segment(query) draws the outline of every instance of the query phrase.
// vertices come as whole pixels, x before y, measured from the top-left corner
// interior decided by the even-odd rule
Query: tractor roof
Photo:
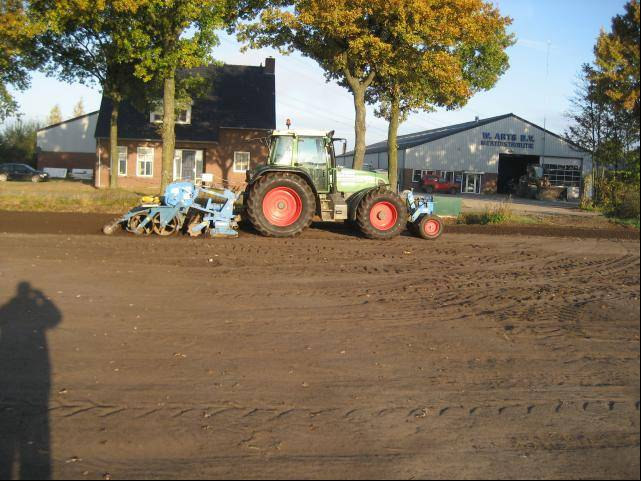
[[[293,130],[274,130],[272,135],[277,136],[283,136],[292,135],[314,137],[326,137],[331,133],[328,131],[319,130],[303,129],[297,129]]]

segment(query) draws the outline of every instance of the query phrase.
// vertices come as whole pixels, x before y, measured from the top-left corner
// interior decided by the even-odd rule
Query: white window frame
[[[182,174],[182,156],[184,151],[191,151],[195,152],[195,158],[194,175],[196,182],[200,181],[205,168],[204,161],[204,151],[196,149],[176,149],[174,158],[173,167],[173,180],[178,181],[183,179]],[[199,176],[198,168],[199,162],[202,166],[202,171]],[[178,169],[177,160],[179,162],[180,172]]]
[[[118,146],[118,176],[122,177],[126,177],[127,176],[128,166],[128,147],[126,146]],[[123,173],[121,169],[121,163],[123,159],[121,157],[124,151],[124,168],[125,166],[124,173]]]
[[[153,177],[154,166],[155,160],[155,148],[151,147],[137,147],[136,172],[136,176],[139,177],[149,178]],[[141,174],[141,165],[143,162],[151,164],[150,174]],[[152,160],[141,159],[141,156],[148,155],[150,154]]]
[[[418,183],[422,182],[423,177],[429,172],[431,171],[427,169],[413,169],[412,178],[412,182],[414,183]],[[417,172],[420,172],[420,180],[415,180],[415,177]]]
[[[251,160],[251,156],[250,152],[239,151],[235,151],[237,152],[234,152],[233,171],[235,173],[245,173],[250,167]],[[242,169],[237,167],[237,162],[239,161],[237,157],[239,154],[248,156],[247,157],[246,161],[247,165],[246,169]],[[241,162],[245,162],[244,160]]]
[[[442,179],[446,181],[446,182],[450,182],[455,183],[455,171],[443,170],[441,171],[440,172],[439,179]],[[447,179],[447,175],[450,174],[451,174],[451,179],[449,180]]]
[[[175,124],[179,125],[190,125],[191,123],[192,108],[190,104],[186,109],[180,109],[176,116]],[[150,111],[150,123],[155,124],[161,124],[163,120],[164,112],[162,103],[159,103],[154,109]],[[180,113],[186,111],[185,120],[180,120]]]

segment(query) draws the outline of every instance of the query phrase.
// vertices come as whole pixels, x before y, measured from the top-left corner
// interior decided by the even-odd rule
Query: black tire
[[[430,185],[426,186],[424,186],[423,189],[424,192],[429,194],[433,194],[434,192],[434,187]]]
[[[444,225],[440,217],[433,215],[424,215],[418,221],[415,226],[414,232],[424,239],[430,240],[434,240],[441,236],[443,231]],[[436,226],[436,228],[426,228],[429,224],[431,227]]]
[[[365,195],[358,206],[356,216],[356,220],[360,230],[367,238],[378,240],[388,240],[397,237],[405,230],[407,222],[407,209],[404,201],[399,195],[385,188],[379,188],[371,191]],[[372,224],[370,214],[373,208],[378,204],[383,202],[390,206],[395,210],[396,218],[394,224],[390,227],[383,230]]]
[[[270,237],[293,237],[299,234],[311,224],[316,208],[316,201],[314,193],[308,183],[301,177],[295,174],[287,172],[272,172],[258,179],[251,187],[246,204],[246,210],[247,216],[253,227],[262,235]],[[265,197],[275,189],[286,190],[295,195],[300,202],[300,212],[292,223],[287,225],[277,225],[265,215],[264,206]]]
[[[456,195],[459,191],[455,188],[451,188],[449,192],[452,195]]]

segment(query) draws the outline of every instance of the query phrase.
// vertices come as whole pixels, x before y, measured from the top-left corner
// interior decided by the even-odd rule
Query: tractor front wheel
[[[437,216],[433,215],[424,215],[415,226],[414,230],[418,235],[424,239],[433,240],[439,238],[443,231],[443,223],[441,219]]]
[[[277,172],[267,174],[256,181],[250,189],[248,199],[246,204],[248,217],[254,228],[262,235],[273,237],[292,237],[299,234],[310,225],[316,209],[316,201],[313,191],[304,179],[298,175],[286,172]]]
[[[392,239],[400,235],[405,228],[407,221],[407,209],[402,197],[391,191],[384,188],[373,190],[364,196],[357,209],[356,220],[358,225],[362,233],[367,237],[371,239],[382,240]]]

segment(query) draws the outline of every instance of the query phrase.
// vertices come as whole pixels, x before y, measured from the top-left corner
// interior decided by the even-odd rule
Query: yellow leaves
[[[595,50],[597,69],[596,80],[605,84],[607,96],[616,104],[631,112],[636,111],[638,116],[640,91],[639,83],[640,43],[639,39],[640,23],[640,5],[639,0],[630,0],[626,6],[626,14],[614,17],[612,24],[612,33],[607,33],[602,30],[599,36]]]

